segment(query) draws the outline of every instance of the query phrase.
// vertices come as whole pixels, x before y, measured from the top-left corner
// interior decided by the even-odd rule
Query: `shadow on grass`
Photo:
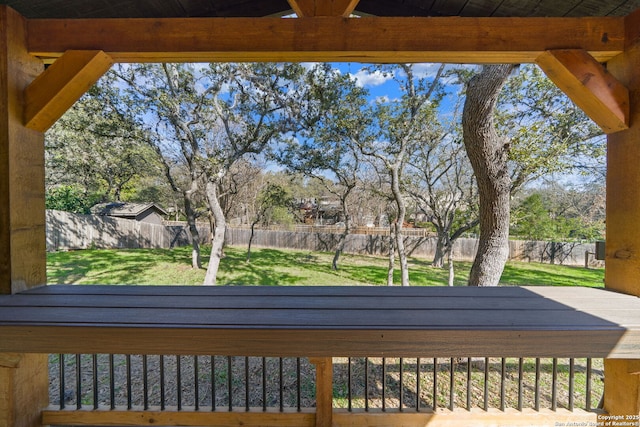
[[[296,265],[300,260],[303,254],[285,252],[273,249],[257,249],[252,251],[251,262],[246,263],[246,252],[235,248],[225,248],[225,256],[221,262],[219,272],[219,283],[230,286],[247,285],[278,286],[295,285],[305,277],[293,275],[279,270],[274,266]],[[227,278],[229,276],[233,277],[231,279]]]
[[[153,249],[141,250],[86,250],[54,253],[48,255],[47,267],[48,283],[53,284],[121,284],[138,283],[141,275],[154,266],[163,262],[174,264],[182,264],[191,265],[190,248],[180,248],[176,250]]]

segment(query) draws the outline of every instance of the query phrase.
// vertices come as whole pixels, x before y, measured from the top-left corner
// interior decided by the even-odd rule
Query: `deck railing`
[[[45,421],[54,425],[87,425],[100,421],[102,426],[122,421],[122,413],[149,414],[141,417],[127,419],[128,425],[163,425],[159,414],[171,414],[171,422],[195,423],[194,414],[229,414],[258,416],[262,413],[271,417],[271,425],[277,425],[278,419],[273,414],[314,414],[316,410],[318,374],[313,363],[305,358],[274,358],[213,356],[135,355],[58,355],[50,355],[50,407],[45,413]],[[331,410],[351,414],[424,414],[442,411],[499,411],[538,412],[545,411],[584,414],[597,408],[602,395],[602,359],[495,358],[332,358]],[[318,426],[312,417],[296,421]],[[239,424],[251,425],[251,421],[243,420]]]

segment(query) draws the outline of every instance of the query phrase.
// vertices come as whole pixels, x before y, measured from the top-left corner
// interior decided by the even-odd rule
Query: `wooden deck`
[[[580,357],[637,358],[640,353],[640,298],[597,289],[558,287],[501,287],[497,288],[439,287],[404,288],[372,287],[219,287],[77,286],[57,285],[34,289],[20,294],[0,296],[0,352],[172,354],[196,354],[329,357],[335,356],[470,357],[474,356],[517,357]]]

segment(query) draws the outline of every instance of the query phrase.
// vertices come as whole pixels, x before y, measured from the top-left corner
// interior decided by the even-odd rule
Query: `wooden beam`
[[[25,91],[26,101],[24,114],[26,127],[43,132],[54,124],[113,64],[113,60],[102,51],[68,51],[46,69]]]
[[[605,61],[622,52],[624,45],[624,19],[615,17],[593,18],[492,18],[428,17],[424,18],[370,17],[347,19],[336,17],[318,17],[303,19],[262,18],[201,18],[32,20],[28,21],[29,49],[32,55],[44,58],[60,57],[67,50],[103,50],[117,62],[274,61],[438,62],[461,63],[515,63],[534,62],[545,50],[570,48],[587,50],[597,61]]]
[[[299,18],[308,17],[328,16],[343,17],[349,17],[359,2],[359,0],[288,0],[290,5]]]
[[[577,409],[573,411],[560,408],[554,411],[544,408],[538,411],[527,409],[520,411],[513,409],[484,411],[477,407],[470,410],[458,409],[451,411],[442,408],[435,412],[424,409],[420,412],[400,412],[396,410],[360,412],[341,410],[333,411],[334,426],[371,427],[397,426],[414,427],[442,427],[493,426],[526,427],[534,425],[595,425],[598,421],[598,414]],[[59,425],[172,425],[191,426],[214,425],[271,426],[314,426],[313,413],[284,413],[262,412],[262,408],[256,408],[256,412],[227,412],[223,411],[209,412],[204,411],[192,412],[188,409],[159,411],[113,410],[66,410],[60,411],[52,408],[43,412],[43,424]]]
[[[595,122],[607,133],[617,132],[628,128],[629,118],[629,91],[586,51],[572,49],[570,50],[554,50],[546,51],[537,58],[536,62],[549,78]]]

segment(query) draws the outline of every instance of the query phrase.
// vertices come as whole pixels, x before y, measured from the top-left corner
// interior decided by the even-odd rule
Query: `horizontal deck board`
[[[444,287],[402,288],[372,287],[222,287],[80,286],[58,285],[34,289],[20,294],[0,296],[0,352],[98,352],[208,354],[283,356],[447,356],[634,357],[640,356],[640,299],[600,289],[547,287],[452,288]]]

